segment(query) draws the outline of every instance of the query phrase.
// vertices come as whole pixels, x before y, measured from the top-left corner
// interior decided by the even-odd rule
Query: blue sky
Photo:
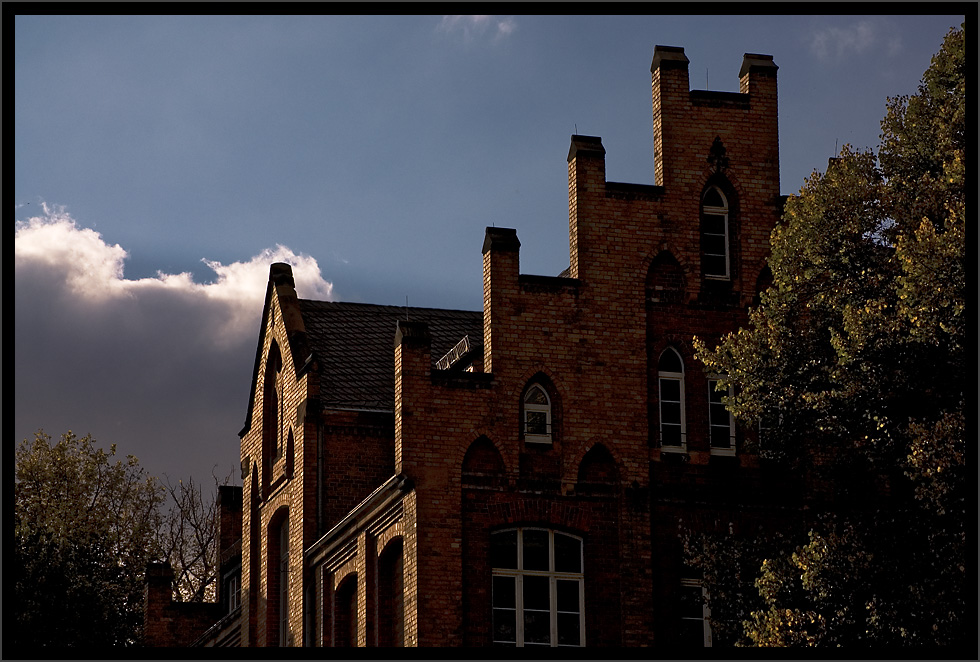
[[[268,264],[279,259],[293,263],[300,297],[479,310],[482,300],[482,240],[486,225],[518,228],[523,272],[555,275],[568,265],[566,154],[571,133],[602,136],[609,180],[653,184],[650,66],[654,44],[685,47],[692,88],[736,91],[743,52],[771,54],[779,68],[781,189],[791,195],[844,144],[876,148],[887,97],[913,93],[948,29],[963,22],[960,16],[319,16],[207,17],[17,16],[14,25],[14,186],[5,188],[5,201],[15,206],[15,438],[20,441],[41,426],[55,437],[68,428],[138,456],[150,472],[173,476],[225,474],[237,463],[237,433],[244,419]]]

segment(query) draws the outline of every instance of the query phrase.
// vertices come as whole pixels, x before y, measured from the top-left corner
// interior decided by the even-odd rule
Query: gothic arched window
[[[702,198],[701,211],[701,238],[702,272],[706,278],[727,280],[730,276],[729,223],[729,203],[721,189],[716,186],[711,186],[705,192]]]
[[[552,404],[547,392],[542,385],[535,383],[526,389],[523,398],[523,418],[525,441],[536,443],[552,443]]]
[[[684,371],[683,361],[675,349],[669,347],[662,352],[658,362],[658,367],[661,446],[666,450],[686,451],[686,443]]]

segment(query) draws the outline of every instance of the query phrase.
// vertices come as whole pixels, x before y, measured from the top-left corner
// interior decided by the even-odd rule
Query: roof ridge
[[[474,314],[483,314],[481,310],[411,306],[403,306],[392,304],[379,304],[360,302],[338,301],[329,301],[299,298],[300,304],[321,304],[331,306],[344,306],[368,308],[382,309],[418,311],[427,311]]]

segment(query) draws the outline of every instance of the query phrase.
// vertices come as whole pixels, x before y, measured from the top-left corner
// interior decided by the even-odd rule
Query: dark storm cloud
[[[15,435],[17,442],[41,428],[54,437],[69,429],[81,435],[91,433],[104,448],[115,442],[121,455],[135,454],[146,469],[157,475],[208,477],[214,468],[221,478],[238,466],[238,431],[244,422],[259,322],[270,262],[283,261],[292,263],[300,297],[331,299],[332,285],[322,279],[316,261],[279,245],[245,261],[226,265],[208,261],[216,276],[212,283],[198,284],[187,274],[160,274],[155,278],[128,280],[123,275],[124,248],[106,244],[97,232],[79,227],[64,210],[43,207],[44,214],[18,224],[15,241]]]

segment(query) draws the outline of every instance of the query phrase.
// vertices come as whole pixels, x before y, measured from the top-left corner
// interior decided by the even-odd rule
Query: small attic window
[[[523,399],[524,413],[524,423],[525,441],[539,443],[551,443],[552,439],[551,433],[552,425],[552,411],[550,399],[541,384],[532,384],[526,391]]]

